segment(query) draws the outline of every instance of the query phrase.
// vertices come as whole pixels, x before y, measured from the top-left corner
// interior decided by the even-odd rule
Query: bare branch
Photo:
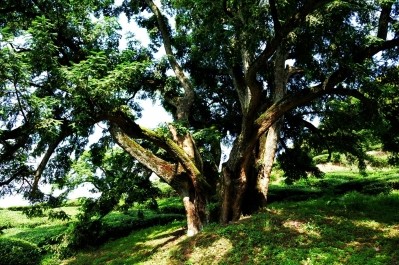
[[[28,122],[28,120],[26,115],[25,114],[20,97],[20,92],[18,91],[16,82],[15,80],[14,85],[15,92],[17,99],[18,105],[25,121],[27,124]]]
[[[26,166],[22,165],[16,172],[14,172],[10,178],[4,181],[0,182],[0,187],[3,186],[9,185],[11,182],[19,178],[19,177],[23,177],[29,175],[30,171],[29,170]]]
[[[396,39],[388,40],[387,41],[374,45],[373,45],[364,49],[359,49],[357,53],[354,56],[355,61],[356,63],[360,63],[364,61],[365,59],[370,58],[375,55],[379,52],[397,47],[399,47],[399,38],[394,38]]]
[[[72,131],[68,123],[65,121],[61,127],[61,131],[59,135],[54,141],[50,143],[47,150],[40,163],[35,171],[34,176],[34,181],[32,185],[32,193],[34,194],[38,189],[38,184],[44,170],[47,165],[50,158],[60,143],[68,136],[72,134]]]

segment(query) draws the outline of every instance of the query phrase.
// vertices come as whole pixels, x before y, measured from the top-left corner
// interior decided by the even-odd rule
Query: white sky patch
[[[296,60],[294,59],[289,59],[285,61],[285,66],[289,66],[292,67],[295,63]]]
[[[150,44],[150,39],[148,34],[146,30],[142,28],[139,27],[136,22],[132,19],[131,19],[129,23],[128,19],[124,13],[122,13],[119,17],[119,22],[122,28],[122,29],[121,33],[122,37],[119,44],[119,49],[122,50],[127,48],[127,36],[129,36],[131,32],[132,33],[134,34],[135,39],[136,39],[141,42],[142,45],[146,47]]]
[[[145,110],[142,112],[142,116],[140,119],[136,120],[137,123],[142,126],[148,128],[153,129],[157,127],[161,124],[164,123],[172,122],[173,120],[172,116],[168,113],[164,109],[159,102],[154,102],[150,99],[145,99],[147,100],[140,100],[140,105]]]
[[[29,205],[29,202],[25,200],[24,201],[23,195],[19,194],[16,195],[4,197],[0,199],[0,207],[3,208],[15,206],[24,206]]]

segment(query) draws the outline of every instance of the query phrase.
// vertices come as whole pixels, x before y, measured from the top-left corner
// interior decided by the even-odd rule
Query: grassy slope
[[[157,226],[136,231],[126,237],[109,242],[96,249],[83,251],[71,259],[61,261],[51,255],[46,257],[41,265],[66,264],[241,264],[399,264],[399,175],[397,169],[372,173],[365,177],[360,176],[357,172],[336,172],[328,173],[323,180],[313,179],[298,182],[293,187],[280,184],[271,186],[270,197],[275,199],[264,211],[251,217],[245,217],[238,222],[227,226],[222,226],[215,224],[210,225],[198,236],[191,238],[185,236],[184,222],[175,222],[165,226]],[[28,219],[18,211],[0,210],[0,226],[8,227],[1,236],[24,239],[39,245],[47,243],[66,229],[67,222],[56,221],[51,223],[45,218]],[[172,210],[181,202],[175,198],[160,201],[160,209]],[[125,223],[128,216],[113,212],[107,219],[110,224]],[[64,209],[73,215],[77,211],[76,206]],[[355,192],[344,193],[354,188],[366,194]]]
[[[264,212],[243,219],[236,223],[226,226],[222,226],[215,224],[207,226],[204,232],[192,238],[185,237],[182,223],[173,223],[164,227],[154,227],[135,232],[127,237],[107,243],[99,249],[81,253],[71,259],[64,261],[64,264],[225,264],[370,264],[399,264],[399,191],[370,195],[353,192],[338,196],[334,194],[304,201],[288,201],[271,203]],[[377,187],[387,179],[391,181],[399,180],[398,171],[390,171],[383,174],[374,174],[365,179],[355,174],[330,174],[323,181],[313,180],[307,183],[298,183],[305,189],[317,190],[321,187],[329,189],[345,183],[345,179],[350,179],[352,183],[363,183],[366,179],[375,181]]]

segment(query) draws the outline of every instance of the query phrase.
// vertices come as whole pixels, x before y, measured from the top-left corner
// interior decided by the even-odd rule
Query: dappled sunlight
[[[320,229],[315,225],[311,223],[307,222],[300,221],[296,220],[288,220],[284,222],[283,222],[282,226],[286,228],[289,228],[294,230],[300,234],[307,234],[315,238],[320,238],[321,236],[319,231]]]
[[[169,248],[185,239],[184,232],[185,232],[180,223],[163,226],[159,226],[137,231],[126,237],[107,243],[95,251],[83,252],[75,256],[74,258],[66,260],[63,264],[73,265],[74,264],[131,264],[153,264],[154,260],[160,259],[158,264],[166,264],[161,262],[166,258],[164,257],[159,257],[158,253],[165,253]],[[145,262],[150,259],[152,259],[150,263]]]
[[[224,256],[228,254],[233,248],[231,241],[225,238],[217,239],[209,245],[203,246],[194,246],[192,253],[188,254],[188,258],[187,263],[194,264],[218,264]]]
[[[399,259],[397,248],[399,244],[398,208],[399,198],[397,190],[387,194],[369,195],[358,192],[350,192],[340,196],[328,196],[305,201],[288,201],[269,204],[267,208],[258,213],[251,216],[243,216],[239,221],[226,225],[211,224],[205,227],[204,231],[193,237],[188,238],[184,232],[183,223],[162,227],[155,227],[134,233],[125,239],[116,240],[105,245],[93,254],[67,264],[143,264],[147,265],[210,264],[353,264],[396,264]],[[95,259],[97,263],[89,263]]]
[[[380,223],[373,220],[354,220],[353,223],[354,225],[368,228],[376,231],[377,232],[382,232],[382,227],[384,226]]]
[[[394,225],[396,226],[387,227],[383,229],[383,233],[386,238],[396,238],[399,242],[399,225]]]

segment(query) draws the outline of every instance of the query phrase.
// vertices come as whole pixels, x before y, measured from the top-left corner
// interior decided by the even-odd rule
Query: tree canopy
[[[147,178],[153,172],[176,190],[181,197],[186,210],[189,236],[198,233],[209,218],[209,202],[217,203],[221,223],[238,220],[243,213],[249,213],[266,202],[269,176],[278,145],[285,146],[288,140],[303,151],[290,153],[306,162],[304,139],[309,143],[317,137],[320,148],[341,150],[352,153],[362,160],[359,144],[362,129],[370,129],[377,140],[381,138],[386,149],[397,155],[399,143],[393,132],[398,128],[398,110],[399,2],[392,0],[309,0],[293,1],[179,0],[155,2],[151,0],[114,2],[110,0],[3,0],[0,5],[0,99],[0,196],[16,192],[22,193],[33,201],[50,201],[54,196],[40,192],[41,184],[50,183],[68,191],[78,183],[89,181],[103,194],[100,201],[112,208],[123,193],[133,200],[142,200],[140,189],[146,194],[153,192]],[[144,128],[137,123],[142,110],[138,100],[143,97],[158,99],[173,118],[173,122],[163,124],[155,129]],[[122,13],[148,31],[151,41],[150,47],[143,47],[132,33],[126,48],[120,49],[121,29],[118,18]],[[222,142],[231,146],[231,152],[219,171]],[[102,136],[97,143],[88,144],[97,124],[102,124]],[[315,128],[308,120],[317,117],[322,120],[321,128]],[[155,60],[154,53],[163,48],[166,56]],[[289,158],[287,168],[295,167]]]

